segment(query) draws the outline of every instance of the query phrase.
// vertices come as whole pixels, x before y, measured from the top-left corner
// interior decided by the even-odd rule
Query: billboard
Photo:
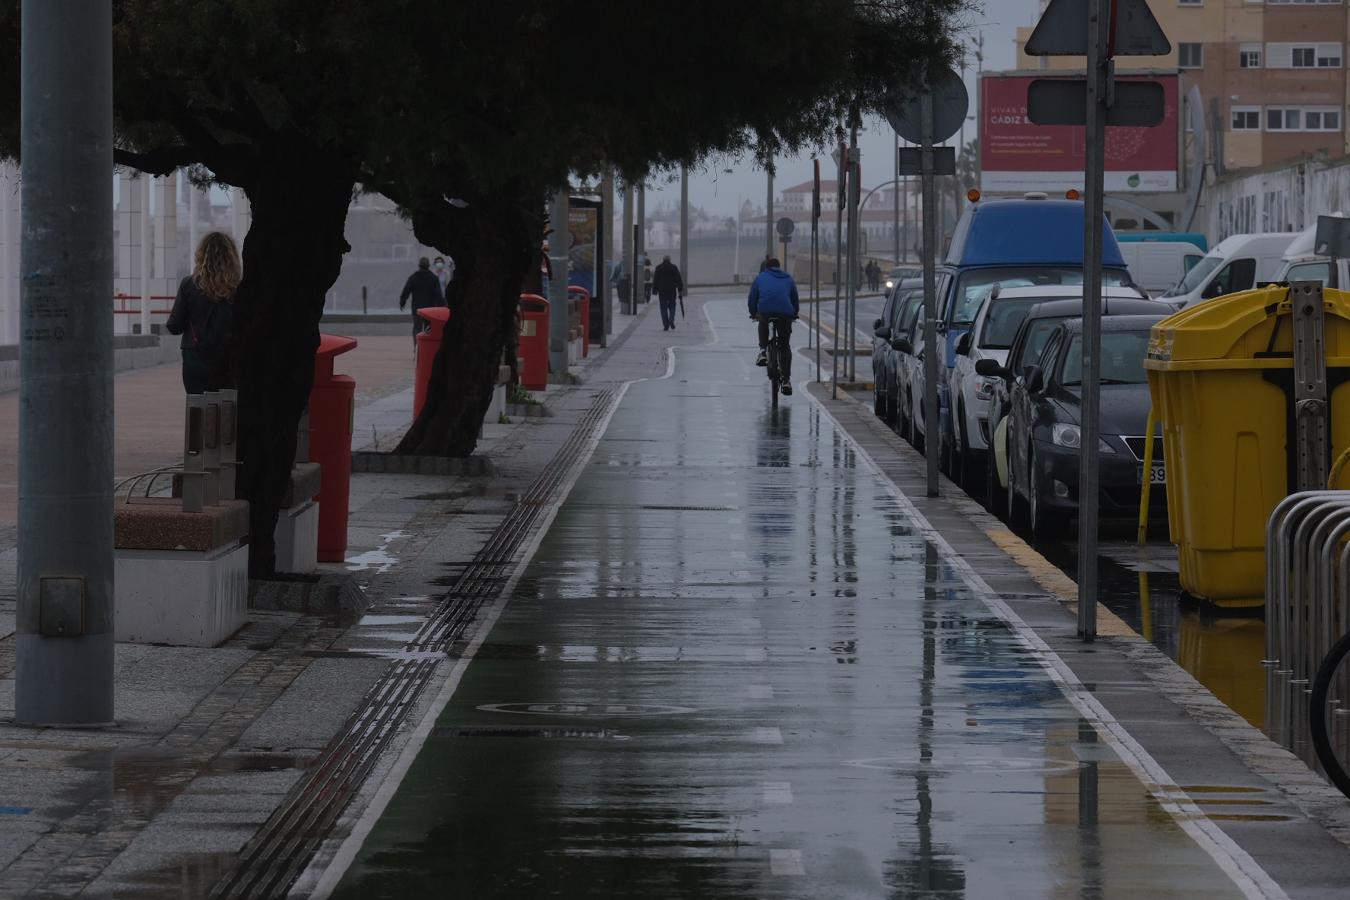
[[[1076,126],[1037,126],[1027,119],[1028,88],[1033,79],[1049,77],[1076,77],[1072,74],[984,74],[980,85],[981,189],[990,193],[1037,191],[1060,193],[1070,188],[1083,189],[1085,157],[1085,128]],[[1169,192],[1178,190],[1179,140],[1179,88],[1176,74],[1134,76],[1117,74],[1117,80],[1156,80],[1164,86],[1165,112],[1162,124],[1153,128],[1108,128],[1105,151],[1105,191],[1118,194]]]

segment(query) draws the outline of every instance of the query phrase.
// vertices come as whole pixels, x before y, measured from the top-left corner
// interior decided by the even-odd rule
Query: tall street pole
[[[565,373],[568,369],[568,340],[570,329],[570,315],[568,299],[568,274],[570,231],[568,226],[570,192],[565,188],[555,193],[550,212],[550,224],[553,230],[550,239],[549,259],[552,271],[549,293],[549,370],[554,373]]]
[[[847,275],[847,351],[848,379],[850,383],[856,382],[856,316],[857,288],[856,273],[858,269],[861,237],[860,230],[859,196],[861,177],[860,156],[857,143],[859,116],[855,108],[851,115],[850,150],[849,158],[851,167],[848,197],[848,211],[849,225]]]
[[[765,258],[771,258],[774,254],[773,242],[774,234],[774,185],[773,162],[770,158],[767,169],[766,227],[766,251]]]
[[[926,83],[921,95],[921,143],[920,147],[922,194],[922,258],[924,289],[924,409],[927,488],[927,497],[939,497],[939,452],[941,443],[937,387],[940,361],[944,355],[937,332],[936,263],[937,219],[933,142],[934,119],[931,83]]]
[[[1095,641],[1097,590],[1097,538],[1099,502],[1098,485],[1100,381],[1100,337],[1103,231],[1105,126],[1111,62],[1106,55],[1110,37],[1110,16],[1115,4],[1109,0],[1090,0],[1088,41],[1085,176],[1084,277],[1081,424],[1079,453],[1078,636],[1085,641]]]
[[[635,239],[638,256],[645,262],[646,252],[646,226],[647,222],[645,200],[645,180],[637,185],[637,193],[636,235]],[[638,264],[639,275],[643,270],[643,266]]]
[[[843,217],[845,206],[845,193],[849,168],[848,149],[845,143],[843,129],[837,129],[838,148],[836,152],[837,164],[836,224],[835,295],[833,323],[832,382],[832,399],[837,399],[841,322],[841,301],[843,261],[842,254]]]
[[[627,314],[636,314],[635,296],[632,280],[632,272],[635,267],[636,251],[634,240],[634,186],[626,180],[624,185],[623,208],[622,212],[621,257],[623,265],[627,268],[629,275],[629,293]]]
[[[895,200],[893,212],[893,257],[896,265],[900,264],[902,258],[901,251],[900,217],[902,200],[900,173],[900,139],[898,133],[893,133],[894,174],[895,183],[894,192]]]
[[[20,348],[18,554],[15,723],[38,726],[95,726],[112,724],[114,715],[113,506],[113,431],[112,324],[107,305],[113,290],[111,4],[76,0],[23,0],[21,11],[21,103],[22,211]]]
[[[680,223],[680,244],[679,263],[680,273],[686,287],[690,283],[689,262],[689,240],[690,236],[689,223],[689,198],[687,165],[681,164]]]
[[[613,248],[614,250],[613,221],[615,181],[613,170],[607,168],[601,182],[601,207],[599,214],[602,232],[603,257],[598,276],[599,301],[602,309],[603,325],[601,332],[601,347],[607,346],[607,338],[613,331],[613,287],[610,276],[614,263]]]

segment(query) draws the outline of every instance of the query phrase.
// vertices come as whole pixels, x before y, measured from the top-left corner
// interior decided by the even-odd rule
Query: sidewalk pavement
[[[238,852],[279,809],[374,685],[395,662],[387,652],[431,614],[458,566],[475,554],[569,434],[594,390],[583,385],[550,388],[545,398],[556,415],[486,427],[479,453],[491,455],[498,473],[492,477],[354,474],[347,564],[320,569],[354,573],[373,606],[355,626],[322,617],[252,610],[248,624],[224,645],[211,649],[119,644],[116,653],[116,728],[95,731],[39,730],[13,727],[14,654],[13,621],[14,550],[12,540],[0,552],[0,765],[0,897],[24,894],[159,897],[203,896],[234,866]],[[181,431],[180,395],[178,366],[118,374],[118,473],[133,472],[175,460]],[[410,421],[412,353],[408,337],[362,337],[358,349],[337,359],[337,369],[358,379],[358,436],[370,422]],[[0,396],[0,422],[15,415],[18,398]],[[0,434],[15,441],[17,428],[0,426]],[[620,319],[619,328],[637,325],[641,317]]]

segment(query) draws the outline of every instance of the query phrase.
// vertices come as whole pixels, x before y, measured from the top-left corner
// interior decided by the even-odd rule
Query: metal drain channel
[[[236,865],[212,890],[210,897],[273,897],[286,893],[362,785],[444,657],[398,660],[386,671],[307,773],[239,855]],[[484,602],[498,595],[523,544],[616,401],[615,390],[599,392],[570,435],[457,580],[416,636],[404,646],[405,652],[445,651],[463,634]]]

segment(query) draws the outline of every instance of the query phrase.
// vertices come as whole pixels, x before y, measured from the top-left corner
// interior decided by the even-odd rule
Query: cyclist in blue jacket
[[[799,311],[799,298],[797,286],[791,276],[782,269],[780,261],[775,258],[766,260],[765,268],[752,283],[748,298],[748,308],[750,316],[758,320],[759,348],[756,366],[767,366],[767,349],[769,345],[770,319],[776,317],[797,318]],[[784,393],[791,393],[789,378],[790,374],[791,352],[784,352],[782,364],[784,369],[781,373]],[[785,344],[792,324],[788,321],[782,324]]]

